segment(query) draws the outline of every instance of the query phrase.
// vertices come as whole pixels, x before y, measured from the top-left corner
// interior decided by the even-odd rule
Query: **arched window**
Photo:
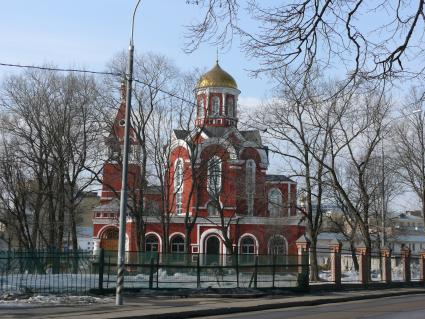
[[[269,239],[269,254],[276,255],[286,255],[287,253],[286,241],[283,236],[279,235],[275,235]]]
[[[254,160],[250,159],[246,161],[246,173],[245,171],[246,177],[246,184],[247,206],[247,212],[248,216],[253,216],[254,203],[255,185],[255,181],[256,165]]]
[[[245,236],[241,241],[240,253],[243,254],[255,254],[255,243],[254,239],[250,236]]]
[[[182,158],[178,158],[175,163],[174,180],[174,190],[175,194],[176,210],[176,214],[181,214],[182,212],[182,204],[183,184],[183,160]]]
[[[270,216],[271,217],[279,217],[282,207],[282,195],[279,189],[275,188],[273,188],[269,190],[268,195],[268,208]]]
[[[158,252],[159,250],[159,242],[158,237],[152,234],[145,237],[145,251],[148,252]]]
[[[208,186],[207,184],[209,194],[214,198],[216,198],[219,194],[221,190],[222,168],[222,163],[221,159],[217,156],[213,156],[208,162]]]
[[[117,228],[107,228],[109,229],[105,230],[101,236],[102,239],[113,240],[111,239],[117,240],[119,235],[119,232]]]
[[[205,110],[204,97],[201,97],[200,101],[199,99],[198,110],[198,118],[203,118],[205,113]]]
[[[227,96],[226,99],[226,115],[229,117],[235,117],[234,112],[234,97],[232,96]]]
[[[184,244],[184,238],[180,235],[175,235],[177,236],[173,236],[171,240],[171,252],[176,253],[184,253],[185,249]]]
[[[212,99],[212,110],[211,115],[214,116],[218,116],[219,114],[219,112],[220,100],[218,96],[213,96]]]

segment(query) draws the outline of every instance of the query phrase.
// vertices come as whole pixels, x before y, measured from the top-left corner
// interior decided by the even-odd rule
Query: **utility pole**
[[[118,250],[117,272],[116,295],[116,305],[123,305],[124,272],[125,270],[125,249],[127,205],[128,199],[128,172],[129,138],[130,124],[132,87],[134,44],[133,39],[135,15],[141,0],[138,1],[133,12],[131,30],[130,42],[128,52],[128,61],[126,73],[126,99],[125,118],[124,141],[122,172],[122,181],[120,199],[119,233]]]

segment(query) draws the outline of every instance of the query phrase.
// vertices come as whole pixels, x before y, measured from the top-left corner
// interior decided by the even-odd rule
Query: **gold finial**
[[[216,52],[216,63],[218,66],[219,62],[219,50],[217,45]]]

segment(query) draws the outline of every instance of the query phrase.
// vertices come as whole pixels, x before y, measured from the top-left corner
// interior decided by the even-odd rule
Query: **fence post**
[[[158,252],[156,267],[156,288],[159,288],[159,262],[160,256]]]
[[[257,284],[258,270],[258,263],[259,259],[258,255],[255,256],[255,260],[254,277],[254,288],[257,288]]]
[[[309,253],[310,241],[303,235],[297,239],[296,243],[297,249],[298,255],[297,253],[298,269],[298,283],[299,287],[304,288],[309,288]]]
[[[386,247],[382,247],[380,251],[381,258],[382,262],[382,267],[381,276],[382,276],[381,280],[389,285],[392,281],[391,262],[391,252],[390,248]]]
[[[410,259],[411,253],[410,249],[406,247],[407,248],[402,249],[401,252],[401,257],[403,268],[403,276],[404,282],[409,283],[411,280],[410,263]]]
[[[236,266],[236,276],[237,284],[237,288],[239,288],[239,252],[237,252],[235,256]]]
[[[275,288],[275,281],[276,265],[276,254],[273,254],[272,259],[273,257],[272,262],[272,288]]]
[[[99,252],[98,265],[99,263],[98,270],[99,274],[98,275],[98,288],[101,292],[103,289],[103,284],[104,266],[104,249],[102,248],[100,248]]]
[[[342,244],[339,240],[334,239],[330,242],[329,247],[331,254],[331,278],[335,285],[340,286],[341,284],[341,254]]]
[[[197,265],[197,288],[200,288],[201,287],[200,274],[200,256],[198,252]]]
[[[153,289],[153,282],[154,266],[154,258],[151,258],[150,265],[149,283],[149,289]]]
[[[420,280],[424,285],[425,281],[425,251],[422,251],[419,256],[420,257],[419,261],[420,271]]]
[[[359,246],[356,250],[356,252],[359,256],[359,280],[362,284],[366,285],[368,284],[370,279],[369,278],[370,271],[369,266],[370,268],[369,261],[369,249],[366,247]]]

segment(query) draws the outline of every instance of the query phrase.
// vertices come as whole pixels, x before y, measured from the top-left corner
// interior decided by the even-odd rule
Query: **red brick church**
[[[296,253],[295,241],[304,233],[304,227],[300,225],[300,215],[296,210],[297,194],[297,186],[294,181],[283,175],[268,175],[267,170],[269,165],[268,148],[262,144],[262,140],[258,130],[241,130],[237,129],[238,117],[238,99],[240,92],[233,77],[223,70],[218,63],[201,77],[196,86],[195,91],[197,104],[195,129],[190,131],[182,130],[174,130],[172,143],[165,148],[169,163],[167,190],[161,190],[157,187],[147,186],[145,193],[146,205],[160,207],[161,198],[166,198],[170,213],[169,233],[165,236],[158,217],[147,217],[144,247],[146,251],[164,251],[164,238],[168,238],[168,252],[184,252],[185,237],[188,233],[185,227],[185,216],[196,218],[193,229],[189,233],[190,249],[192,253],[224,254],[229,253],[229,245],[241,254],[279,254]],[[95,208],[93,212],[94,248],[116,249],[118,234],[119,194],[121,185],[121,169],[113,157],[120,152],[123,141],[125,104],[123,99],[118,111],[111,134],[107,141],[111,159],[104,163],[101,205]],[[132,138],[131,153],[129,167],[129,189],[135,189],[140,181],[140,168],[137,163],[138,151],[137,143]],[[126,250],[137,251],[134,220],[130,215],[127,219],[126,242]]]

